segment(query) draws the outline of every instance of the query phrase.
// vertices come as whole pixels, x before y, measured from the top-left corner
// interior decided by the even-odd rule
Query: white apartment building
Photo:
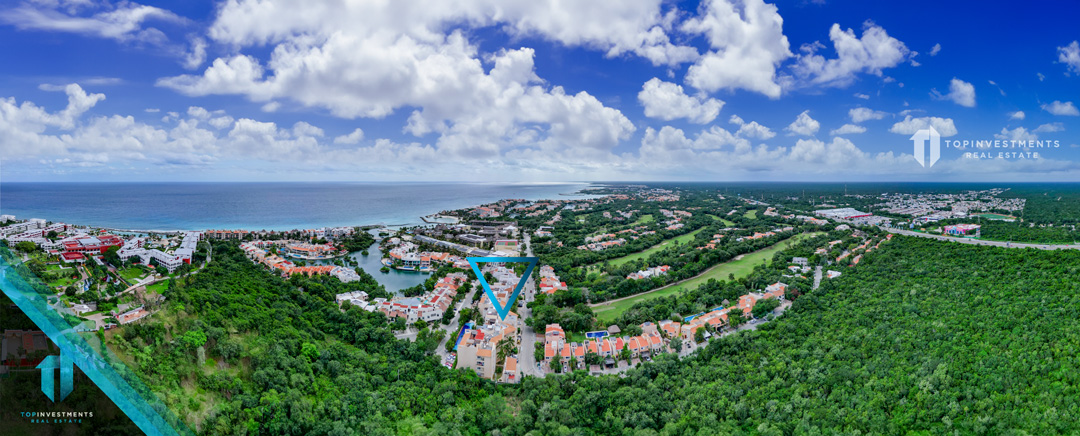
[[[178,248],[169,253],[156,249],[147,249],[143,247],[145,238],[134,238],[125,242],[117,254],[123,261],[133,257],[139,257],[141,263],[148,265],[152,259],[171,272],[185,263],[190,264],[199,240],[202,236],[202,232],[186,232],[183,237]]]

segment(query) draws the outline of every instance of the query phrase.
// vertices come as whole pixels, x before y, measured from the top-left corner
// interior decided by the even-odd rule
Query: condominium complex
[[[183,264],[190,264],[197,247],[198,242],[203,235],[201,232],[184,232],[178,247],[170,251],[165,251],[158,249],[150,249],[143,247],[147,242],[145,238],[133,238],[125,242],[117,253],[123,261],[133,257],[138,257],[141,263],[149,265],[153,262],[164,267],[171,272]]]
[[[402,317],[410,324],[420,320],[428,322],[434,322],[440,320],[444,312],[451,306],[459,288],[467,279],[465,273],[450,273],[435,283],[434,289],[418,297],[396,298],[388,301],[384,300],[380,301],[377,299],[376,308],[390,318]]]

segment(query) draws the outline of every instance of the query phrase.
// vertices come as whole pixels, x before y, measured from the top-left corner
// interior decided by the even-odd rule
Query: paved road
[[[460,312],[467,305],[471,305],[475,293],[479,287],[479,284],[474,282],[463,299],[458,304],[454,310],[454,316],[449,325],[443,325],[439,322],[440,328],[444,330],[446,334],[444,338],[436,349],[436,355],[440,357],[440,362],[449,355],[445,347],[446,342],[455,339],[455,335],[462,328],[459,324],[460,320]],[[416,338],[414,333],[413,338]]]
[[[908,236],[912,236],[977,245],[995,246],[1009,248],[1031,248],[1047,250],[1072,249],[1080,249],[1080,245],[1072,244],[1042,244],[1020,243],[996,241],[977,239],[971,239],[924,233],[892,228],[880,227],[889,232]]]
[[[517,309],[520,321],[522,319],[522,325],[520,330],[521,338],[519,345],[518,362],[518,371],[523,375],[544,376],[543,371],[537,369],[534,354],[534,349],[536,341],[536,332],[529,326],[524,323],[525,320],[531,317],[531,309],[524,306]],[[536,292],[536,284],[531,275],[527,281],[519,299],[526,304],[534,300]],[[529,233],[524,233],[524,239],[526,246],[526,250],[525,255],[529,258],[534,256],[532,249],[531,236]]]

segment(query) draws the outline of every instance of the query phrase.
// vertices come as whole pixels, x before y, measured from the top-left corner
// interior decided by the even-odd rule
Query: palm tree
[[[499,341],[496,347],[497,349],[497,357],[498,361],[504,361],[506,357],[513,353],[514,345],[510,337],[506,337]]]

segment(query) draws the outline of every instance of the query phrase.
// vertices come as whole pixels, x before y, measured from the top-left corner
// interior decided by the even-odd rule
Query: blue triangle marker
[[[505,319],[532,272],[538,261],[538,257],[470,257],[465,258],[472,268],[485,292],[501,319]],[[478,263],[528,263],[526,270],[520,279],[517,285],[504,306],[497,300],[489,284],[484,277]]]

